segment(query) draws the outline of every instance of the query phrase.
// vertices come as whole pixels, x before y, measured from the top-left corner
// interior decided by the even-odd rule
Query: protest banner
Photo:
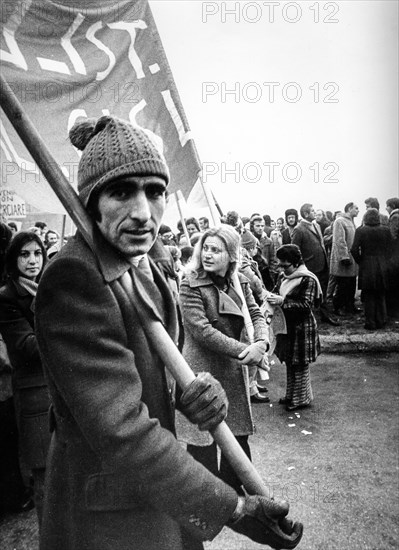
[[[114,3],[103,0],[44,3],[39,0],[5,1],[2,7],[1,60],[2,74],[40,134],[70,183],[76,190],[79,155],[67,139],[68,131],[79,117],[98,117],[105,114],[111,114],[126,119],[151,131],[162,146],[171,173],[170,194],[180,189],[186,199],[198,179],[201,166],[165,53],[147,0],[124,0]],[[43,211],[65,213],[63,208],[7,119],[2,112],[0,121],[1,129],[0,152],[1,168],[1,187],[13,190],[29,204]]]

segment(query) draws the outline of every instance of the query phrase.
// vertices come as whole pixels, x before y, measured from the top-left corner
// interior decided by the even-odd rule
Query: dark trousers
[[[324,270],[320,272],[315,273],[319,281],[322,290],[323,296],[322,300],[319,306],[316,311],[319,319],[329,321],[330,317],[327,306],[327,291],[329,279],[329,271],[327,265]]]
[[[365,324],[368,328],[380,328],[385,325],[387,318],[387,312],[385,294],[385,290],[362,290],[362,301],[364,302]]]
[[[348,277],[336,276],[336,291],[333,300],[334,310],[336,311],[343,308],[349,312],[353,312],[356,289],[356,276],[352,277]]]
[[[13,401],[12,396],[8,399],[0,402],[0,507],[0,514],[4,512],[12,512],[19,511],[21,506],[28,497],[28,491],[24,484],[20,470],[18,454],[18,434]]]

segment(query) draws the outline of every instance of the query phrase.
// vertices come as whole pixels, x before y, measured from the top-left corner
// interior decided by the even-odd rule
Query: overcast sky
[[[289,207],[299,208],[303,202],[312,202],[316,207],[335,211],[353,199],[364,212],[364,198],[377,195],[384,211],[386,198],[398,195],[398,1],[280,2],[210,2],[157,0],[150,3],[204,169],[204,175],[224,210],[235,209],[245,216],[257,211],[279,216]]]

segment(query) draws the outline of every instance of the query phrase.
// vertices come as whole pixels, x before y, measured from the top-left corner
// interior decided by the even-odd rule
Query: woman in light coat
[[[224,224],[219,228],[208,229],[202,236],[196,246],[190,268],[181,286],[180,296],[185,332],[183,355],[195,372],[208,371],[220,381],[226,392],[229,402],[227,423],[245,452],[250,457],[248,438],[254,431],[250,402],[248,368],[254,367],[262,361],[267,347],[267,332],[265,320],[253,297],[248,280],[240,274],[237,274],[240,288],[235,287],[234,276],[238,267],[240,238],[238,233],[230,226]],[[196,459],[238,491],[241,490],[241,483],[223,455],[218,470],[216,446],[209,434],[200,432],[190,423],[180,423],[179,438],[188,443],[188,450]],[[254,330],[253,344],[251,344],[245,325],[243,311],[243,306],[247,306]]]

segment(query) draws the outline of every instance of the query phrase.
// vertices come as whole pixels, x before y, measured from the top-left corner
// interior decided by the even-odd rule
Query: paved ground
[[[364,354],[360,355],[322,355],[312,369],[313,387],[315,395],[314,407],[298,412],[299,417],[292,413],[287,413],[281,405],[275,404],[284,389],[284,369],[278,365],[274,368],[270,393],[274,406],[258,404],[254,407],[259,432],[252,439],[253,461],[267,484],[275,489],[276,496],[288,498],[291,504],[291,517],[302,521],[305,526],[304,537],[298,548],[302,550],[389,550],[399,547],[398,462],[398,354],[381,355]],[[225,529],[207,548],[211,550],[254,550],[261,547]]]
[[[262,404],[253,405],[258,432],[252,439],[253,461],[267,484],[273,489],[276,496],[288,498],[291,503],[291,517],[302,521],[305,526],[304,538],[298,549],[303,550],[391,550],[399,547],[398,462],[398,354],[321,355],[312,370],[315,399],[313,408],[298,412],[300,416],[287,412],[276,402],[284,392],[285,375],[283,366],[277,364],[273,367],[270,394],[273,406]],[[37,550],[37,531],[34,511],[27,514],[8,516],[0,521],[0,548],[7,550]],[[207,544],[207,550],[254,550],[262,547],[226,529],[211,543]]]

